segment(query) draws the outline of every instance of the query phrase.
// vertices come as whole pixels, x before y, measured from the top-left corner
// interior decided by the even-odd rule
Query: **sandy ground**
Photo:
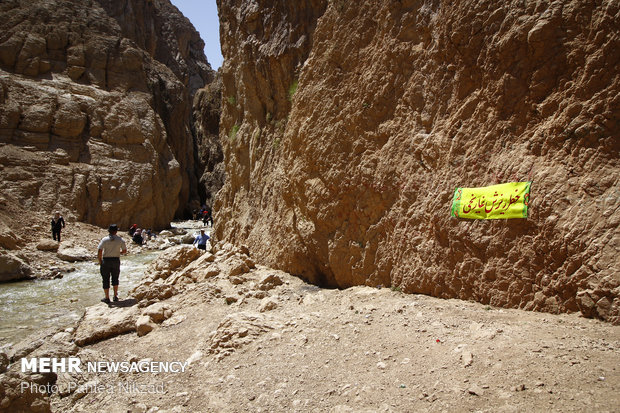
[[[232,282],[221,275],[187,287],[184,292],[165,301],[175,314],[147,335],[126,334],[85,347],[78,356],[84,359],[120,361],[142,360],[191,362],[184,373],[126,373],[92,374],[81,378],[107,391],[86,390],[52,398],[53,411],[89,412],[94,411],[121,412],[418,412],[430,411],[533,412],[620,412],[620,327],[573,315],[557,315],[493,308],[476,303],[405,294],[385,288],[358,287],[342,290],[321,290],[285,273],[260,266]],[[259,288],[259,281],[272,274],[284,282],[273,288]]]

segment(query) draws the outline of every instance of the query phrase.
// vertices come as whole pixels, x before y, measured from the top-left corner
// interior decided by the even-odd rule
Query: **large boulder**
[[[25,262],[23,260],[12,254],[4,251],[0,251],[0,282],[16,281],[34,278],[32,274],[33,272],[31,267]]]
[[[62,260],[71,262],[80,261],[84,261],[92,259],[95,257],[94,252],[91,251],[83,247],[75,246],[68,244],[69,245],[62,244],[57,253],[58,258]]]
[[[74,341],[78,346],[82,346],[136,330],[136,322],[140,314],[137,307],[109,307],[103,303],[87,308],[75,332]]]
[[[59,242],[56,241],[52,239],[45,239],[38,242],[36,248],[41,251],[51,251],[55,252],[58,251],[59,247]]]

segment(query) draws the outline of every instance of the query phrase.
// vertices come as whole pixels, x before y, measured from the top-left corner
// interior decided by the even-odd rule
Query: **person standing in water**
[[[109,225],[109,235],[103,238],[100,242],[98,248],[98,260],[103,283],[103,288],[105,296],[101,301],[110,305],[109,291],[111,278],[114,292],[113,301],[118,302],[118,290],[120,270],[120,255],[127,253],[127,248],[125,242],[121,237],[117,235],[118,228],[116,224]]]
[[[61,240],[61,229],[65,227],[65,222],[63,218],[60,214],[60,212],[56,212],[54,216],[51,221],[51,226],[53,238],[53,240],[57,240],[59,243]]]

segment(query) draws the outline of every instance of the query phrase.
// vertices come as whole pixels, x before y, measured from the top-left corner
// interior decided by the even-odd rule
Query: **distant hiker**
[[[105,298],[100,301],[110,305],[109,293],[110,279],[111,276],[114,293],[113,301],[118,301],[118,291],[120,268],[120,255],[127,253],[127,248],[123,239],[117,235],[118,228],[116,224],[109,225],[109,236],[104,237],[100,242],[98,248],[98,261],[100,265],[100,271],[102,278]]]
[[[206,243],[210,238],[207,234],[206,235],[204,230],[200,230],[200,235],[196,236],[196,237],[193,243],[194,245],[197,244],[197,248],[202,250],[206,250]]]
[[[146,236],[146,240],[150,240],[152,235],[152,231],[149,227],[149,229],[145,231]]]
[[[137,229],[137,224],[133,224],[130,228],[128,232],[130,237],[134,237],[133,236]]]
[[[63,218],[60,214],[60,212],[56,212],[53,217],[51,221],[51,227],[53,238],[53,240],[57,240],[59,243],[61,240],[61,229],[65,227],[65,222]]]
[[[205,207],[205,208],[203,211],[203,225],[205,225],[205,227],[210,220],[210,225],[212,228],[213,224],[212,215],[210,210],[209,209]]]
[[[132,239],[134,243],[138,244],[139,245],[143,245],[145,242],[144,238],[142,234],[142,230],[139,228],[138,228],[133,235]]]

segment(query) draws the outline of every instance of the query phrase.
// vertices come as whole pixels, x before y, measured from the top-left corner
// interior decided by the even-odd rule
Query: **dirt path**
[[[315,412],[511,411],[606,412],[618,411],[620,404],[620,327],[572,315],[555,315],[493,308],[475,303],[404,294],[388,289],[357,287],[342,291],[317,289],[285,273],[260,267],[238,277],[219,275],[185,287],[184,292],[165,301],[175,314],[144,337],[131,333],[85,347],[78,355],[84,359],[192,361],[186,372],[175,374],[124,373],[83,376],[81,382],[93,381],[114,390],[107,392],[85,391],[51,399],[54,411],[91,411],[104,409],[109,412]],[[135,383],[137,391],[127,391],[126,383]]]

